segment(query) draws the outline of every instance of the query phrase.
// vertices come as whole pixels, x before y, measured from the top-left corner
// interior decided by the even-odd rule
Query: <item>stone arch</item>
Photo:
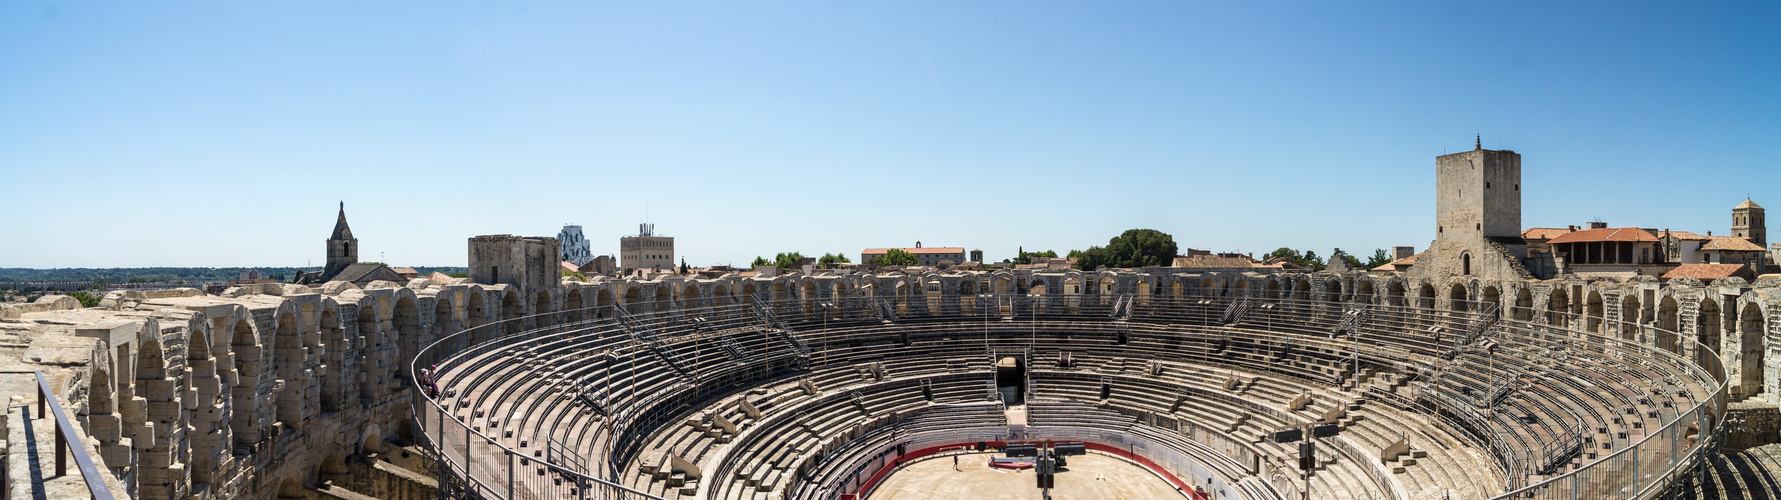
[[[288,428],[300,428],[304,422],[303,409],[307,407],[303,398],[307,386],[303,372],[302,360],[306,358],[302,345],[302,339],[294,312],[282,311],[276,315],[274,340],[275,354],[275,361],[281,360],[285,362],[275,362],[276,372],[279,378],[284,380],[288,389],[280,392],[273,398],[275,419]]]
[[[624,305],[627,309],[634,310],[642,305],[643,299],[642,290],[640,286],[626,286]]]
[[[1468,276],[1472,275],[1472,258],[1470,252],[1462,252],[1461,257],[1461,275]]]
[[[1341,302],[1343,299],[1343,286],[1340,278],[1330,278],[1325,281],[1325,288],[1324,293],[1326,301],[1335,302]]]
[[[1405,283],[1399,279],[1393,278],[1387,283],[1386,306],[1403,307],[1406,305],[1405,298],[1407,294]]]
[[[1511,317],[1516,320],[1521,321],[1531,321],[1533,312],[1533,302],[1532,291],[1526,287],[1517,287]]]
[[[1356,283],[1355,301],[1362,304],[1373,304],[1375,301],[1375,285],[1371,279],[1361,278]]]
[[[1593,333],[1602,333],[1602,329],[1604,320],[1604,301],[1602,296],[1598,290],[1591,290],[1586,296],[1585,305],[1586,325],[1586,330]]]
[[[362,455],[369,455],[383,452],[384,444],[381,428],[375,424],[370,424],[362,432],[358,443],[359,447],[358,453]]]
[[[249,318],[244,317],[237,320],[231,329],[231,347],[236,375],[235,391],[257,394],[259,374],[248,367],[261,364],[260,348],[255,330]],[[232,406],[231,426],[235,446],[250,446],[260,441],[258,422],[259,413],[251,398],[247,398],[247,404],[237,404]]]
[[[1618,313],[1620,321],[1619,326],[1621,333],[1621,338],[1625,340],[1633,340],[1637,332],[1637,327],[1643,323],[1640,301],[1634,293],[1628,292],[1621,295],[1621,307]]]
[[[466,300],[466,316],[469,323],[469,327],[474,328],[483,325],[487,323],[487,314],[483,294],[478,290],[473,289],[469,292],[469,296]]]
[[[548,316],[542,316],[553,312],[552,303],[552,298],[550,292],[546,290],[540,290],[534,296],[532,307],[532,314],[536,316],[532,321],[536,327],[548,326],[545,324],[550,321]]]
[[[505,290],[502,296],[501,317],[503,321],[516,319],[524,316],[524,312],[521,305],[519,295],[516,289],[509,288]],[[514,322],[508,322],[509,326]],[[511,325],[508,329],[512,330]]]
[[[805,314],[814,314],[819,294],[818,286],[815,279],[806,279],[803,280],[798,290],[801,304]]]
[[[770,300],[776,302],[787,300],[789,298],[785,280],[777,279],[771,282],[771,293]]]
[[[1721,341],[1723,330],[1721,322],[1722,316],[1720,304],[1709,295],[1704,294],[1698,307],[1695,327],[1697,341],[1717,355],[1722,355],[1724,348]],[[1706,364],[1706,355],[1697,353],[1697,363]]]
[[[1570,323],[1569,301],[1568,294],[1563,286],[1559,285],[1554,287],[1547,299],[1548,323],[1561,327],[1567,327]]]
[[[564,309],[568,316],[568,320],[572,322],[579,322],[584,320],[585,315],[582,290],[579,287],[569,288],[565,295],[565,304]]]
[[[1208,275],[1201,278],[1199,286],[1199,295],[1206,297],[1217,297],[1219,289],[1216,281],[1213,276]]]
[[[374,356],[385,337],[383,330],[382,323],[378,318],[374,305],[376,301],[368,299],[359,304],[357,317],[359,344],[361,348],[361,359],[364,364],[360,369],[370,371],[377,368],[378,363]],[[364,383],[358,385],[359,398],[374,398],[377,394],[372,389],[382,378],[373,373],[366,376]]]
[[[1454,283],[1449,286],[1448,300],[1449,310],[1457,312],[1466,312],[1469,308],[1469,299],[1467,286],[1463,283]]]
[[[908,303],[910,299],[910,286],[906,280],[902,279],[897,279],[892,286],[895,303],[896,314],[901,315],[908,315]]]
[[[1281,285],[1278,279],[1270,275],[1265,281],[1264,286],[1264,298],[1269,299],[1276,299],[1280,298]]]
[[[736,298],[732,294],[729,286],[723,283],[719,283],[714,286],[714,305],[729,305],[737,303]]]
[[[1764,371],[1762,361],[1765,351],[1764,347],[1765,335],[1765,320],[1759,303],[1755,301],[1744,301],[1740,309],[1738,327],[1740,351],[1739,363],[1740,373],[1740,396],[1749,397],[1763,392]]]
[[[604,318],[612,315],[612,308],[615,304],[612,291],[606,287],[600,287],[595,294],[595,307],[596,305],[595,316],[598,318]]]
[[[1239,277],[1233,280],[1232,289],[1232,296],[1237,297],[1248,297],[1250,294],[1250,283],[1248,279],[1241,277]]]
[[[1676,354],[1681,354],[1677,341],[1676,333],[1679,329],[1679,304],[1674,297],[1666,294],[1659,303],[1657,311],[1657,348]]]
[[[680,291],[680,297],[684,308],[689,310],[697,308],[704,307],[706,301],[697,282],[686,282]]]
[[[1082,281],[1078,276],[1070,275],[1065,277],[1061,290],[1064,300],[1065,306],[1070,312],[1074,313],[1080,305],[1080,298],[1082,286]]]
[[[658,312],[667,310],[671,307],[674,299],[673,294],[673,286],[668,283],[658,283],[655,287],[654,302],[655,302],[653,310]]]
[[[923,281],[923,292],[925,306],[927,310],[927,314],[937,314],[941,312],[944,293],[944,285],[941,279],[935,275],[928,275]]]
[[[392,312],[392,321],[394,329],[394,343],[388,348],[393,350],[393,356],[387,356],[389,363],[393,363],[395,367],[386,367],[382,372],[388,376],[394,376],[398,384],[412,380],[411,363],[421,347],[421,325],[417,300],[414,296],[403,294],[397,299]]]
[[[1424,282],[1419,288],[1416,308],[1431,310],[1435,309],[1436,299],[1436,292],[1433,284]]]
[[[757,302],[758,298],[756,286],[753,282],[747,282],[743,284],[741,293],[744,301],[750,304],[753,304]]]
[[[281,482],[276,495],[276,499],[305,499],[310,497],[305,491],[305,488],[301,486],[298,480],[294,478],[285,478]]]
[[[340,411],[342,402],[342,378],[345,372],[340,362],[345,356],[345,348],[349,343],[345,336],[345,331],[339,319],[338,305],[329,299],[325,305],[319,322],[327,347],[324,351],[328,368],[323,374],[321,384],[320,404],[322,412]],[[441,301],[439,302],[449,309],[449,302]],[[449,320],[450,311],[447,311],[447,320]]]
[[[1310,299],[1311,287],[1309,280],[1301,279],[1294,280],[1293,291],[1293,300],[1305,301]]]
[[[1480,298],[1481,303],[1488,305],[1492,315],[1497,318],[1505,317],[1502,313],[1503,306],[1502,301],[1502,294],[1498,285],[1494,284],[1484,285]]]
[[[439,338],[456,332],[456,322],[453,305],[449,292],[440,292],[435,297],[432,328],[433,338]]]

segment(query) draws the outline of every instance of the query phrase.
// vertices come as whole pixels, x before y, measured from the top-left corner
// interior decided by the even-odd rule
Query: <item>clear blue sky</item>
[[[563,223],[580,223],[603,254],[647,217],[693,265],[739,263],[779,251],[856,253],[872,246],[965,246],[1000,261],[1017,249],[1081,249],[1137,226],[1170,232],[1182,247],[1262,253],[1280,246],[1361,254],[1392,245],[1427,246],[1434,233],[1434,156],[1471,147],[1477,132],[1488,147],[1524,155],[1524,227],[1561,226],[1589,221],[1726,234],[1731,208],[1747,196],[1781,210],[1781,4],[1578,2],[917,2],[719,3],[481,1],[463,2],[147,2],[18,0],[0,5],[0,267],[267,266],[321,264],[337,201],[344,200],[364,258],[402,265],[464,265],[467,237],[479,234],[555,235]]]

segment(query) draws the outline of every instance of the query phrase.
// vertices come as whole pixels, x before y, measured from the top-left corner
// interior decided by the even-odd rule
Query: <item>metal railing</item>
[[[38,394],[36,418],[42,419],[50,415],[54,415],[56,449],[55,468],[57,477],[65,476],[67,472],[67,456],[71,450],[76,465],[93,499],[112,500],[114,496],[102,475],[110,472],[100,470],[81,441],[69,439],[79,435],[74,423],[68,416],[60,404],[42,372],[38,371],[0,371],[0,374],[33,374],[37,383]],[[0,484],[6,484],[10,490],[10,482],[18,478],[6,477]],[[20,425],[30,425],[27,421]]]
[[[652,327],[658,349],[681,349],[692,335],[675,335],[662,327],[688,324],[687,317],[733,317],[757,326],[765,318],[782,326],[795,325],[827,368],[829,323],[857,330],[910,327],[932,320],[985,321],[984,348],[993,349],[987,325],[1026,318],[1035,322],[1031,342],[1038,343],[1037,322],[1055,320],[1079,322],[1119,317],[1134,324],[1153,323],[1208,338],[1230,328],[1302,334],[1320,340],[1355,301],[1253,297],[1141,296],[1130,300],[1102,300],[1076,295],[988,295],[934,296],[917,293],[890,297],[797,298],[764,302],[751,297],[720,298],[682,309],[675,303],[625,305],[652,312],[629,315],[616,314],[612,305],[546,313],[556,318],[589,317],[594,319],[524,331],[502,330],[502,325],[522,318],[487,324],[441,338],[417,354],[413,374],[426,364],[467,362],[553,338],[631,337],[623,332]],[[1454,301],[1452,309],[1434,309],[1424,299],[1408,305],[1373,305],[1365,320],[1353,326],[1355,359],[1415,371],[1437,384],[1436,395],[1450,392],[1437,366],[1454,363],[1478,341],[1527,346],[1558,344],[1619,364],[1657,363],[1674,368],[1712,394],[1631,445],[1606,458],[1497,498],[1581,498],[1612,489],[1632,498],[1645,498],[1662,489],[1699,462],[1724,413],[1726,376],[1718,357],[1706,351],[1701,365],[1631,338],[1609,337],[1595,332],[1625,332],[1629,337],[1654,331],[1646,325],[1617,325],[1595,316],[1578,321],[1542,311],[1539,323],[1497,318],[1496,303]],[[485,497],[660,498],[616,483],[622,463],[638,450],[608,446],[608,456],[591,457],[588,474],[523,455],[467,420],[456,417],[435,398],[423,396],[418,415],[428,440],[446,463],[441,470],[467,477],[471,494]],[[673,408],[697,407],[714,388],[700,388],[695,381],[633,401],[601,424],[609,442],[622,432],[634,441],[656,429],[648,423],[667,421]],[[1475,425],[1485,427],[1484,447],[1500,453],[1507,447],[1489,435],[1490,421],[1453,422],[1446,417],[1473,420],[1472,412],[1459,411],[1443,415],[1438,410],[1433,421],[1451,433],[1469,434],[1457,427]],[[796,357],[795,342],[783,341],[785,348],[763,353],[759,362],[726,364],[775,370],[773,363]],[[1009,347],[1030,341],[999,326],[994,345]],[[1233,325],[1223,325],[1227,311],[1243,301],[1254,305]],[[1526,473],[1519,456],[1510,458],[1505,477]],[[1469,405],[1449,404],[1452,395],[1432,399],[1450,412]],[[968,335],[950,340],[964,347],[975,341]],[[822,324],[822,343],[815,342],[817,324]],[[774,342],[774,334],[763,333],[761,343]],[[882,325],[887,316],[896,317],[898,325]],[[1442,329],[1453,334],[1428,339]],[[690,370],[702,370],[696,355]],[[843,351],[851,347],[844,342],[833,347]],[[1389,491],[1390,480],[1377,485]],[[1312,380],[1291,372],[1281,374]]]

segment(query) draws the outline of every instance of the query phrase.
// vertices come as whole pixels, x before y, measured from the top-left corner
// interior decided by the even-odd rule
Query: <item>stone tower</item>
[[[1520,155],[1514,151],[1482,150],[1480,138],[1474,150],[1438,156],[1436,178],[1437,235],[1434,241],[1409,272],[1413,276],[1441,279],[1451,276],[1472,276],[1489,279],[1532,279],[1522,260],[1526,255],[1526,243],[1521,237]]]
[[[1521,235],[1521,199],[1519,190],[1521,167],[1520,155],[1512,151],[1482,150],[1481,141],[1475,150],[1437,157],[1437,241],[1448,239],[1505,238],[1519,239]]]
[[[334,276],[347,267],[358,262],[358,240],[353,237],[344,214],[344,205],[342,201],[336,225],[327,243],[327,251],[326,266],[322,273],[325,278]]]
[[[1766,235],[1766,225],[1764,219],[1764,209],[1748,199],[1733,209],[1733,223],[1731,229],[1731,236],[1748,238],[1758,246],[1767,248]]]

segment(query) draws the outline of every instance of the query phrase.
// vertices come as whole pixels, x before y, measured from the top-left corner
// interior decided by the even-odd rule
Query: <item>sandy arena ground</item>
[[[1030,470],[1016,472],[988,468],[987,463],[991,454],[969,454],[960,456],[960,472],[952,469],[953,459],[949,456],[941,456],[907,465],[892,473],[868,500],[931,500],[940,499],[1025,500],[1042,498],[1040,490],[1036,486],[1035,474]],[[1143,499],[1185,498],[1167,482],[1135,464],[1097,453],[1068,458],[1069,467],[1056,475],[1051,497],[1058,500]],[[1096,480],[1097,474],[1104,476],[1104,480]]]

